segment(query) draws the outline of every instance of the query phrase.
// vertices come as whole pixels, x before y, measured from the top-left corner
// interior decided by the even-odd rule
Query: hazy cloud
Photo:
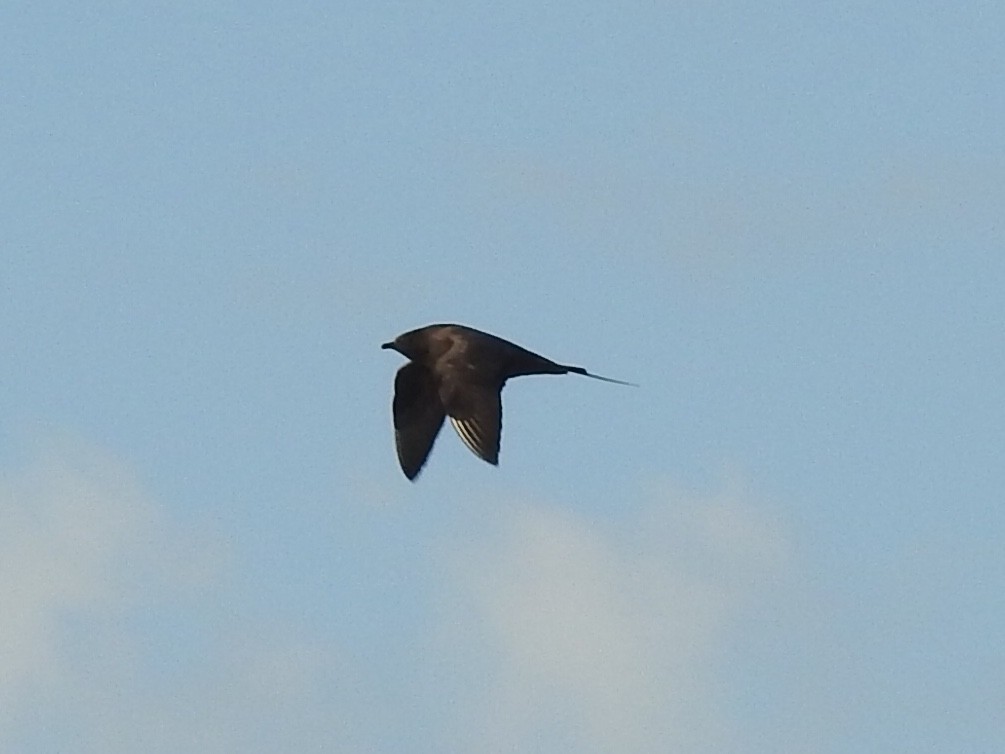
[[[198,525],[175,520],[143,490],[123,463],[94,449],[63,445],[23,468],[0,477],[0,647],[0,748],[58,750],[73,740],[75,752],[327,750],[348,743],[356,675],[341,653],[328,641],[276,619],[249,618],[249,610],[233,600],[225,538],[205,534]]]
[[[147,547],[156,541],[157,512],[138,490],[129,475],[109,459],[92,455],[76,465],[52,458],[38,462],[19,473],[6,474],[0,482],[0,514],[4,522],[0,536],[0,593],[5,608],[0,615],[0,699],[8,723],[21,691],[28,685],[57,681],[67,672],[60,647],[68,620],[81,614],[105,610],[128,598],[141,571],[159,568],[164,552],[152,554]]]
[[[451,642],[477,644],[479,676],[459,751],[622,751],[715,750],[730,739],[723,717],[717,714],[714,690],[717,651],[746,605],[787,569],[787,539],[777,526],[740,495],[695,499],[671,492],[627,520],[607,521],[540,506],[508,506],[497,518],[498,531],[465,549],[455,562],[457,587],[468,610],[458,615]]]

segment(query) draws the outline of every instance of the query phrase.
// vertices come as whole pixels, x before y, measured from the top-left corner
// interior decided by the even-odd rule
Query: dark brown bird
[[[634,384],[592,374],[582,367],[562,365],[496,336],[465,326],[453,324],[436,324],[407,332],[380,347],[395,350],[411,360],[396,373],[393,412],[397,453],[402,470],[408,479],[414,480],[419,474],[447,415],[464,444],[480,458],[494,465],[498,464],[502,418],[501,391],[508,378],[534,374],[576,374],[624,385]]]

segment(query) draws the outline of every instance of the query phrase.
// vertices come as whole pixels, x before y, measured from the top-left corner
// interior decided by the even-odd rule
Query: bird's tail
[[[639,384],[615,379],[598,375],[588,372],[585,368],[572,366],[567,366],[563,365],[566,370],[570,372],[591,378],[611,383],[635,387],[639,387]]]

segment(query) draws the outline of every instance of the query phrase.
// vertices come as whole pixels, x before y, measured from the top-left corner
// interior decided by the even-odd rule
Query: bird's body
[[[581,367],[562,365],[496,336],[463,325],[443,324],[428,326],[404,333],[381,347],[396,350],[411,360],[396,374],[393,413],[398,459],[407,478],[415,479],[422,467],[447,416],[461,438],[475,454],[491,464],[497,465],[501,431],[501,391],[508,378],[525,375],[574,373],[621,384],[630,384],[591,374]]]

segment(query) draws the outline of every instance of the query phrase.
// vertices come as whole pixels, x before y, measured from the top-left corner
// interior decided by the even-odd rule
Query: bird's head
[[[382,344],[380,348],[394,350],[411,360],[421,360],[426,350],[425,342],[422,338],[418,337],[418,331],[411,331],[398,336],[393,340]]]

